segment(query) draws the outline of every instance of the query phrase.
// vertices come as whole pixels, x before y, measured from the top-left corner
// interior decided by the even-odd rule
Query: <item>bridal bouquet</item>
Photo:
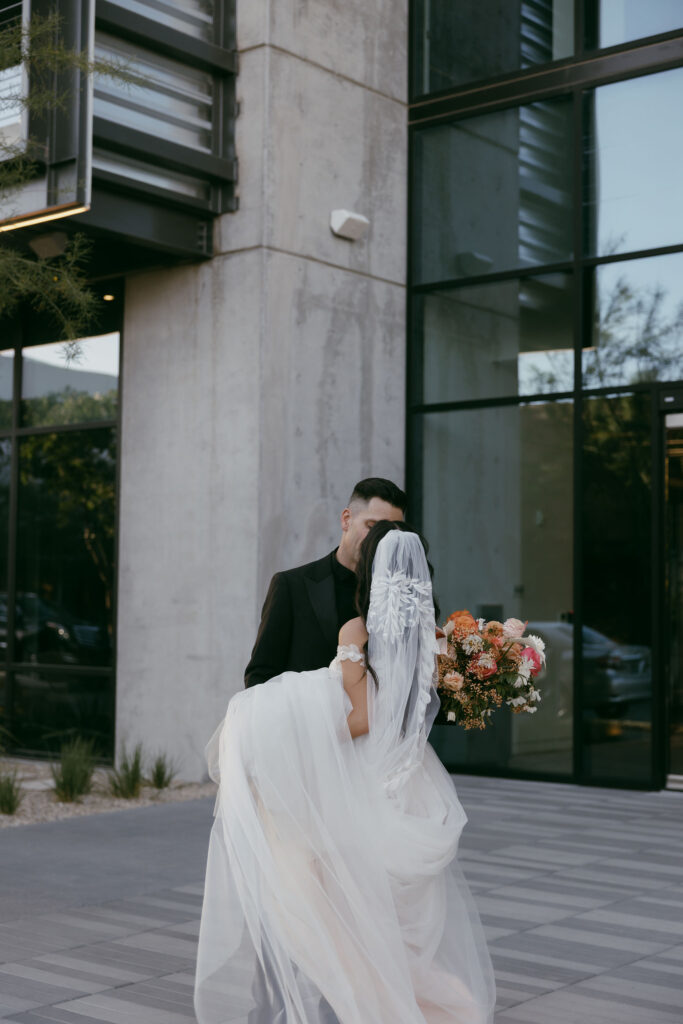
[[[515,713],[535,713],[541,696],[533,681],[545,664],[545,644],[541,638],[533,635],[524,636],[526,624],[515,618],[509,618],[505,622],[477,620],[466,610],[454,612],[443,626],[439,640],[438,671],[438,691],[447,721],[461,725],[466,729],[484,729],[493,711],[505,704]]]

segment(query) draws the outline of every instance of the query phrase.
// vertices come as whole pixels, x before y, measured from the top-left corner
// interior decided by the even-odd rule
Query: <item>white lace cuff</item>
[[[356,644],[350,644],[348,645],[339,645],[337,649],[337,659],[340,663],[345,660],[349,660],[353,662],[358,662],[365,665],[365,657],[363,653]]]

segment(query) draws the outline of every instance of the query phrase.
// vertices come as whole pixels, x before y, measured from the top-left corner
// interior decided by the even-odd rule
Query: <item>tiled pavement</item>
[[[457,778],[458,790],[470,817],[461,848],[462,862],[476,895],[491,945],[499,986],[498,1024],[683,1024],[683,794],[622,792],[490,779]],[[212,800],[202,800],[0,832],[0,1018],[3,1024],[188,1024],[192,1021],[193,969],[205,852],[211,821]]]

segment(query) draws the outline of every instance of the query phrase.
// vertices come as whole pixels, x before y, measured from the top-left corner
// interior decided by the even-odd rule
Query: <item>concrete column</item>
[[[203,265],[134,275],[127,282],[124,352],[119,574],[117,742],[140,740],[177,756],[186,779],[203,776],[203,747],[243,678],[268,580],[274,571],[322,556],[338,541],[338,515],[356,479],[379,474],[403,483],[405,350],[407,1],[399,0],[243,0],[238,6],[239,73],[237,139],[240,178],[238,211],[217,221],[215,258]],[[333,236],[328,225],[333,208],[351,208],[372,222],[367,238],[354,243]]]

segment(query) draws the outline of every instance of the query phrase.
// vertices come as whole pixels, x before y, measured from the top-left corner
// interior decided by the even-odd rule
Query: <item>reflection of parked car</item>
[[[582,659],[584,708],[593,710],[602,717],[617,717],[628,702],[648,700],[651,695],[651,649],[643,645],[621,645],[591,627],[583,626],[582,631],[583,655]],[[549,652],[549,668],[562,689],[567,689],[571,701],[574,626],[570,623],[556,622],[529,622],[527,631],[541,636],[546,642]]]
[[[47,603],[36,593],[17,593],[15,609],[15,661],[61,664],[77,664],[100,665],[109,663],[109,641],[106,629],[73,616],[64,609]],[[0,594],[0,651],[7,648],[7,594]]]

